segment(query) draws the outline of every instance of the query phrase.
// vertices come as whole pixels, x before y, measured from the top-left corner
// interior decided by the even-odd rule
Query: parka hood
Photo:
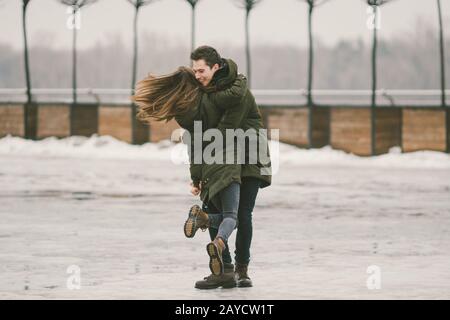
[[[226,59],[222,58],[222,64],[219,70],[216,71],[213,77],[211,82],[208,86],[203,88],[204,92],[218,91],[232,84],[235,80],[238,74],[238,67],[236,63],[231,59]]]

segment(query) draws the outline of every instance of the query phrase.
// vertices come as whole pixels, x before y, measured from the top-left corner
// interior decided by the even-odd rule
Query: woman
[[[234,128],[241,128],[246,130],[252,127],[257,130],[262,127],[261,117],[254,103],[241,104],[242,102],[254,98],[249,94],[245,77],[236,74],[229,83],[222,83],[223,89],[217,92],[217,87],[202,87],[197,81],[192,71],[188,68],[180,67],[175,73],[160,77],[150,76],[138,83],[135,96],[131,97],[140,109],[137,117],[145,122],[150,118],[169,121],[174,118],[184,128],[190,132],[191,139],[194,135],[194,121],[202,121],[202,131],[212,128],[217,128],[223,132],[227,129]],[[222,214],[218,215],[206,215],[197,205],[191,208],[188,219],[185,224],[185,233],[187,237],[193,237],[197,229],[210,227],[217,230],[217,234],[212,242],[207,245],[207,251],[210,257],[210,269],[214,275],[222,274],[224,270],[223,251],[229,256],[227,241],[237,224],[237,213],[239,206],[239,198],[242,172],[245,171],[248,177],[255,176],[260,177],[259,169],[264,166],[259,163],[251,165],[207,163],[194,163],[194,144],[190,143],[189,151],[191,162],[190,168],[192,183],[192,194],[200,193],[200,197],[204,203],[211,203]],[[261,188],[270,184],[270,176],[262,178]],[[205,142],[202,146],[200,153],[209,145]]]

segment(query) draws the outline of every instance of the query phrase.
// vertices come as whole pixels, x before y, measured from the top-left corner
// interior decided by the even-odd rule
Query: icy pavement
[[[6,136],[0,143],[0,299],[317,299],[387,299],[450,298],[450,155],[434,152],[402,154],[395,149],[388,155],[369,158],[361,158],[328,148],[307,151],[281,145],[279,167],[272,186],[260,191],[254,213],[254,232],[250,272],[254,288],[219,289],[202,291],[194,288],[194,282],[209,274],[208,261],[205,246],[208,241],[207,233],[199,232],[194,239],[186,239],[182,231],[188,208],[199,200],[189,194],[188,166],[172,164],[169,153],[174,148],[167,143],[130,146],[107,137],[52,139],[36,142]],[[368,266],[378,266],[381,289],[369,289],[366,282],[377,274],[367,274]],[[75,274],[70,266],[79,266],[81,287],[73,289]],[[230,243],[234,246],[234,234]]]

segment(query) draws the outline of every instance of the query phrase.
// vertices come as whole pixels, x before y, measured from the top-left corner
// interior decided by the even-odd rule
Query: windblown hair
[[[166,120],[166,122],[178,115],[182,115],[188,112],[198,103],[201,93],[200,85],[196,79],[193,71],[189,68],[181,66],[175,72],[167,75],[159,76],[150,75],[137,83],[135,93],[130,99],[138,106],[137,120],[147,122],[154,118],[159,121]]]

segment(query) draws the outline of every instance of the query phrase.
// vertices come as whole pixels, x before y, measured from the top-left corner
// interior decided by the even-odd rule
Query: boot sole
[[[224,284],[223,283],[222,288],[226,289],[230,288],[234,288],[238,286],[237,285],[236,282],[232,282],[228,283]]]
[[[193,205],[189,211],[188,218],[187,220],[186,220],[183,228],[185,236],[188,238],[192,238],[194,237],[197,230],[196,215],[195,217],[193,213],[195,209],[196,210],[200,209],[198,205]]]
[[[253,286],[251,282],[238,282],[237,285],[237,287],[242,288],[252,287]]]
[[[221,255],[220,255],[218,250],[214,243],[209,243],[206,247],[208,255],[209,255],[210,259],[209,265],[211,272],[215,275],[219,275],[223,273],[224,273],[224,266]]]
[[[202,290],[207,290],[220,288],[221,287],[225,289],[233,288],[237,287],[237,286],[236,282],[232,282],[228,283],[225,283],[216,285],[204,286],[197,286],[196,284],[195,288]]]
[[[216,289],[220,287],[220,285],[213,285],[209,286],[195,286],[196,289],[205,290],[207,290]]]

